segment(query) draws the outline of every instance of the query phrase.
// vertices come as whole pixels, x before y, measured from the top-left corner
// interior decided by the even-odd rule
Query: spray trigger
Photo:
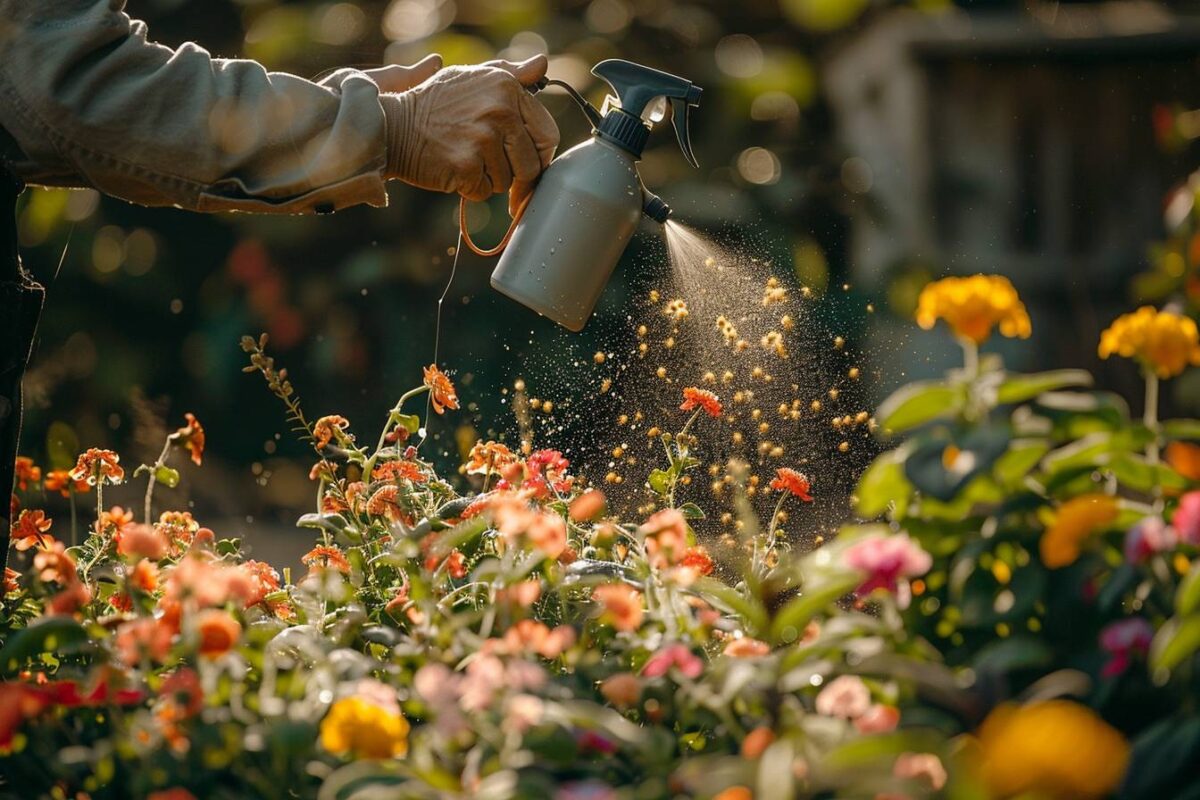
[[[686,159],[693,167],[698,168],[699,164],[693,152],[690,140],[689,119],[689,104],[686,99],[678,98],[671,98],[672,124],[675,131],[678,143]]]

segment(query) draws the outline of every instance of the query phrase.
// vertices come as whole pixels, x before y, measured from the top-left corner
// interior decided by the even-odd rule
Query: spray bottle
[[[691,148],[688,126],[688,108],[698,105],[702,90],[686,79],[628,61],[612,59],[597,64],[591,72],[608,83],[616,95],[608,98],[600,112],[570,86],[560,81],[545,81],[564,87],[577,102],[594,127],[591,138],[558,156],[543,173],[533,194],[499,248],[480,252],[463,233],[468,245],[477,252],[492,254],[507,245],[490,279],[493,288],[575,332],[583,329],[643,214],[662,225],[671,213],[666,203],[645,188],[636,168],[653,123],[659,121],[669,108],[678,143],[689,163],[698,166]]]

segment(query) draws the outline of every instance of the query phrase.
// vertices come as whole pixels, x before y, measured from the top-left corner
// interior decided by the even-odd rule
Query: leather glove
[[[552,116],[525,88],[544,77],[548,63],[543,55],[519,63],[492,61],[481,65],[452,67],[440,70],[428,80],[401,94],[381,94],[388,120],[388,175],[424,189],[457,193],[472,201],[483,200],[495,193],[509,192],[509,214],[513,214],[533,189],[538,177],[552,159],[560,137]]]

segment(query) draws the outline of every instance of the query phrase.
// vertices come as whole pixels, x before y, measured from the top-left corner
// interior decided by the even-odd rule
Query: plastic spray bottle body
[[[493,288],[575,332],[583,329],[621,256],[639,224],[645,201],[633,154],[595,136],[559,156],[544,173],[491,278]]]

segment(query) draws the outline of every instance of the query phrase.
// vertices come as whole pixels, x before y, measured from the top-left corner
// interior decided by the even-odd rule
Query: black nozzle
[[[670,103],[673,124],[679,145],[688,161],[694,166],[698,165],[691,147],[688,125],[688,110],[698,104],[703,91],[687,79],[625,60],[609,59],[596,65],[591,72],[611,85],[620,102],[620,109],[610,111],[597,129],[600,136],[624,148],[636,157],[640,157],[649,132],[641,118],[646,108],[657,97],[665,97]]]
[[[659,197],[643,188],[645,199],[643,213],[651,219],[660,224],[664,224],[669,218],[672,212],[670,207]]]

